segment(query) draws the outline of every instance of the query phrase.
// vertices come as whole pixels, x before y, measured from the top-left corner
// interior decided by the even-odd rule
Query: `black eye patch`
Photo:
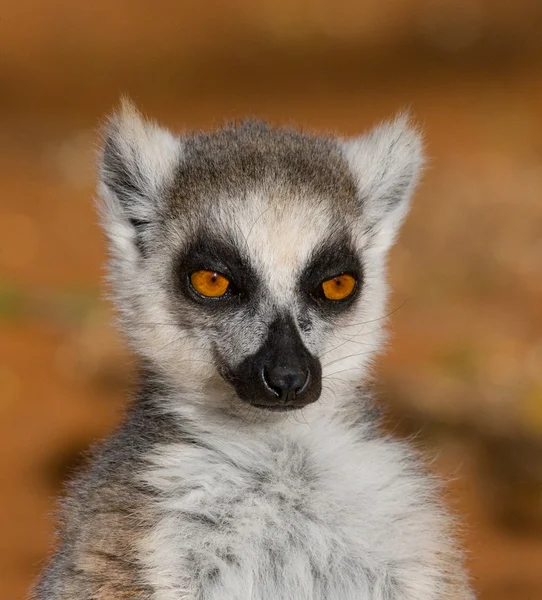
[[[363,272],[360,259],[349,237],[343,236],[329,240],[314,251],[301,275],[299,282],[301,293],[306,297],[307,301],[315,305],[324,313],[336,314],[351,305],[360,292],[363,280]],[[333,302],[326,299],[322,292],[322,282],[340,274],[348,274],[356,278],[356,287],[354,291],[347,299],[340,302]]]
[[[174,279],[176,288],[191,299],[206,304],[205,300],[197,297],[192,293],[190,283],[190,276],[195,272],[202,270],[217,272],[226,277],[231,283],[232,293],[225,296],[223,300],[213,303],[216,309],[220,305],[242,300],[246,301],[256,296],[259,285],[259,279],[249,260],[233,242],[218,237],[209,232],[199,234],[194,243],[181,253],[174,265]]]

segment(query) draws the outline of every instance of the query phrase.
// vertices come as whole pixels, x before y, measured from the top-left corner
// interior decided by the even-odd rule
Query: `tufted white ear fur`
[[[356,180],[366,228],[377,248],[386,251],[393,243],[399,228],[409,209],[409,201],[423,163],[423,146],[420,133],[410,126],[408,116],[400,115],[395,120],[378,126],[367,134],[360,137],[341,142],[344,155]]]
[[[180,140],[154,123],[145,120],[130,101],[123,100],[119,110],[109,118],[104,133],[103,146],[99,164],[99,176],[98,193],[100,197],[102,222],[111,244],[113,254],[126,260],[138,256],[138,238],[144,228],[154,220],[160,208],[161,195],[174,176],[175,168],[182,154],[182,144]]]

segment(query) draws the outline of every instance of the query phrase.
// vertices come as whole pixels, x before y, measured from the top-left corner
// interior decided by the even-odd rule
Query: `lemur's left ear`
[[[396,120],[382,124],[363,136],[341,142],[343,153],[354,175],[357,185],[364,223],[376,245],[385,251],[393,242],[397,232],[409,208],[409,201],[417,180],[423,161],[423,147],[420,133],[409,125],[409,121],[407,115],[400,115]]]
[[[103,145],[99,163],[99,180],[98,191],[101,201],[101,212],[103,224],[113,246],[113,250],[124,252],[136,251],[140,242],[138,238],[147,223],[152,223],[160,209],[160,204],[163,193],[172,179],[182,151],[181,141],[154,123],[145,120],[129,100],[123,100],[120,109],[109,118],[104,132]]]

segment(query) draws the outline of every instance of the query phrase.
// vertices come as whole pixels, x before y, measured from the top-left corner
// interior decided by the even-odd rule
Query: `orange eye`
[[[190,281],[193,288],[200,294],[206,297],[217,298],[223,296],[228,289],[230,283],[228,279],[222,275],[216,272],[205,270],[200,270],[191,274]]]
[[[339,301],[348,298],[354,290],[356,284],[356,280],[352,275],[342,274],[327,280],[322,283],[322,288],[324,295],[328,300]]]

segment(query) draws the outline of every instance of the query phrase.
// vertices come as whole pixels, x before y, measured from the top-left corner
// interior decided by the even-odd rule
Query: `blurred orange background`
[[[391,260],[393,341],[378,367],[377,384],[382,404],[389,409],[388,426],[401,435],[413,436],[435,458],[434,467],[449,483],[448,503],[459,515],[475,586],[482,600],[534,600],[542,597],[542,6],[539,0],[399,0],[378,1],[278,0],[218,2],[98,0],[86,3],[65,0],[0,2],[0,488],[0,597],[23,599],[53,542],[55,497],[89,444],[109,433],[121,417],[130,385],[133,363],[117,337],[102,283],[105,248],[93,208],[96,128],[123,92],[129,94],[143,111],[176,130],[215,127],[232,118],[254,116],[317,130],[354,134],[406,107],[425,130],[430,160],[410,217]]]

